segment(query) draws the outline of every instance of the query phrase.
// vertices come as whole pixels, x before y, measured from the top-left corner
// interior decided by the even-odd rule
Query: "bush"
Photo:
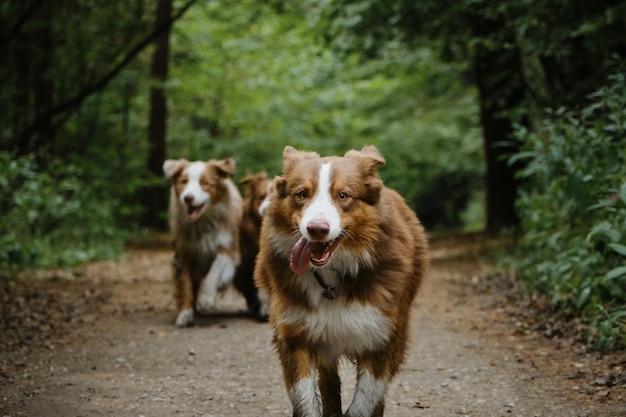
[[[0,243],[0,267],[2,271],[75,265],[92,259],[115,257],[121,253],[125,235],[116,224],[115,214],[119,205],[117,200],[106,195],[105,188],[101,187],[97,178],[88,178],[83,169],[76,165],[51,162],[43,171],[32,157],[15,158],[3,151],[0,155]]]
[[[532,132],[519,127],[518,134],[523,150],[512,158],[511,162],[524,161],[526,166],[521,172],[523,187],[517,205],[524,233],[520,246],[521,256],[521,273],[533,290],[550,296],[554,305],[563,312],[581,314],[591,322],[590,342],[600,348],[608,348],[626,344],[626,219],[626,110],[626,91],[625,72],[610,78],[608,85],[590,96],[590,103],[578,111],[557,110],[549,113],[540,130]]]

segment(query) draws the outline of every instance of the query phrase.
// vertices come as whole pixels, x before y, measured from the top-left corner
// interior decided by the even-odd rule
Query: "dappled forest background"
[[[233,156],[237,163],[236,181],[251,172],[280,173],[282,148],[287,144],[329,155],[370,144],[378,146],[388,161],[380,172],[387,185],[401,192],[429,230],[486,231],[519,235],[518,246],[506,264],[535,292],[547,295],[561,314],[581,314],[591,325],[589,341],[599,347],[626,345],[626,136],[626,1],[528,0],[321,1],[117,0],[102,2],[87,0],[4,0],[0,6],[0,81],[0,270],[6,275],[24,269],[74,265],[87,260],[119,256],[127,239],[153,231],[166,231],[167,185],[160,169],[165,158],[212,159]]]

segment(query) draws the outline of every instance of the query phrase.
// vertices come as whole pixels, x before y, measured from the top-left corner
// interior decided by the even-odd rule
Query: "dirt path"
[[[245,302],[233,293],[220,300],[220,313],[203,317],[196,327],[178,330],[172,324],[175,317],[169,282],[170,251],[130,250],[125,261],[93,263],[73,273],[46,272],[11,282],[1,279],[0,416],[88,417],[105,415],[131,417],[200,416],[289,416],[290,410],[277,361],[270,347],[270,325],[256,323],[241,314]],[[554,337],[554,332],[524,310],[524,302],[514,298],[505,278],[486,278],[491,267],[478,256],[481,242],[449,238],[433,240],[433,268],[414,307],[411,349],[403,369],[391,386],[387,398],[387,416],[451,417],[540,416],[613,417],[626,416],[626,356],[623,352],[604,355],[586,352],[581,345]],[[343,368],[345,397],[353,388],[351,366]]]

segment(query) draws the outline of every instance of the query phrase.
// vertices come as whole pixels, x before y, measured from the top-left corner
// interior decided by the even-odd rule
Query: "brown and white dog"
[[[259,237],[263,213],[269,202],[268,195],[271,188],[272,180],[268,179],[265,171],[245,176],[241,181],[245,188],[243,203],[243,214],[240,231],[241,263],[236,272],[234,282],[235,286],[245,297],[250,314],[260,321],[266,321],[268,314],[267,298],[263,292],[259,293],[255,285],[253,276],[255,263],[259,248]]]
[[[176,325],[180,327],[190,325],[194,319],[194,311],[205,311],[214,308],[218,293],[228,287],[233,281],[236,269],[240,263],[239,229],[242,216],[242,198],[237,188],[230,179],[235,173],[235,159],[229,158],[221,160],[215,160],[190,162],[184,159],[165,160],[163,170],[171,185],[169,212],[169,218],[175,252],[174,267],[174,291],[178,312]]]
[[[316,153],[299,151],[287,145],[283,152],[284,164],[283,175],[274,179],[274,191],[263,223],[255,277],[258,286],[269,294],[271,323],[274,330],[273,342],[283,369],[284,382],[296,417],[342,416],[338,359],[348,357],[357,366],[357,380],[354,396],[344,415],[348,417],[378,417],[383,415],[386,389],[402,363],[407,345],[411,305],[429,264],[426,238],[420,222],[398,193],[384,186],[375,168],[386,161],[374,146],[366,146],[360,151],[350,150],[342,157],[321,157]],[[321,404],[316,393],[317,386],[321,395]]]

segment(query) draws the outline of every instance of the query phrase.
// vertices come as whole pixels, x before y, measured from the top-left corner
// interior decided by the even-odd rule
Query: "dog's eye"
[[[345,192],[340,192],[339,194],[339,198],[340,200],[344,200],[348,198],[348,194]]]
[[[296,196],[301,199],[306,199],[308,196],[308,192],[306,190],[302,190],[297,193]]]

